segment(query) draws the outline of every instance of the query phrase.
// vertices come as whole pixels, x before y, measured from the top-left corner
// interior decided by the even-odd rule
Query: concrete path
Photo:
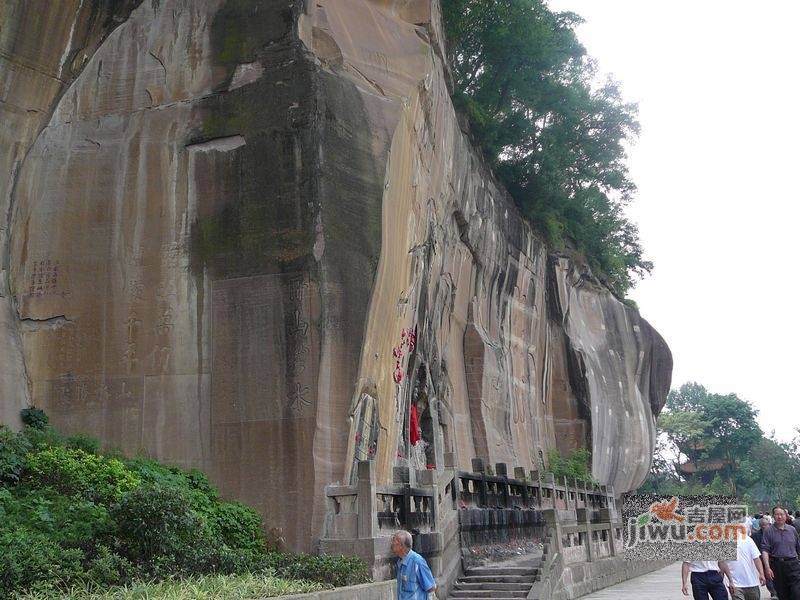
[[[682,600],[691,599],[691,587],[687,598],[681,594],[681,563],[679,562],[660,570],[627,581],[584,597],[583,600]],[[770,599],[766,588],[762,587],[762,599]]]

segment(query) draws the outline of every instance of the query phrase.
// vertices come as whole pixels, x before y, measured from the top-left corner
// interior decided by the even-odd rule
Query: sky
[[[620,81],[625,100],[638,102],[642,134],[630,151],[629,168],[639,190],[627,213],[638,226],[647,257],[655,263],[654,271],[630,293],[643,315],[667,340],[674,357],[673,389],[686,381],[697,381],[714,393],[735,393],[758,408],[761,429],[788,441],[800,425],[800,300],[798,296],[800,241],[800,194],[795,183],[800,162],[800,1],[794,0],[762,0],[758,3],[732,0],[548,0],[552,10],[577,12],[587,21],[576,30],[588,51],[598,61],[600,70]]]

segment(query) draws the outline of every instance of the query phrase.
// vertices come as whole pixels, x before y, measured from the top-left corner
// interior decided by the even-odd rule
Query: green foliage
[[[12,495],[7,489],[5,494],[0,494],[0,505],[6,526],[17,526],[45,535],[50,539],[67,547],[90,547],[95,539],[100,539],[112,529],[112,525],[107,507],[78,497],[65,496],[48,488],[33,487],[25,485],[15,489]]]
[[[157,571],[158,567],[171,570],[173,566],[183,570],[186,566],[187,558],[186,554],[192,551],[192,546],[197,540],[202,524],[196,513],[191,510],[188,495],[180,489],[164,487],[151,484],[146,484],[128,493],[118,504],[113,506],[111,516],[117,524],[116,536],[119,549],[123,555],[133,562],[144,565],[148,570]]]
[[[51,488],[66,496],[76,496],[88,500],[108,504],[119,501],[124,495],[137,487],[140,483],[139,478],[127,469],[120,460],[89,454],[82,450],[62,447],[50,447],[28,455],[26,477],[30,480],[35,480],[38,485]]]
[[[733,394],[721,395],[708,392],[703,386],[696,383],[688,383],[669,393],[665,411],[659,419],[659,425],[680,452],[696,465],[702,461],[718,461],[724,464],[721,474],[733,491],[737,491],[737,477],[741,475],[740,463],[764,437],[756,420],[757,412],[752,405]]]
[[[237,548],[254,553],[262,552],[264,548],[264,539],[261,529],[261,517],[254,509],[236,502],[220,502],[213,505],[205,514],[211,535],[229,547]]]
[[[549,467],[548,472],[552,472],[557,482],[565,477],[571,480],[576,479],[587,482],[594,483],[595,481],[591,473],[591,453],[587,450],[582,448],[573,450],[566,456],[562,456],[560,452],[556,449],[550,449],[548,453],[548,461]]]
[[[43,410],[33,407],[23,409],[20,414],[23,424],[34,429],[43,430],[48,426],[49,419]]]
[[[728,495],[732,494],[732,490],[731,485],[724,482],[723,481],[719,473],[717,473],[712,480],[706,487],[708,495]]]
[[[233,600],[251,600],[255,598],[268,598],[319,591],[331,587],[319,583],[286,579],[267,574],[253,574],[248,573],[239,575],[211,575],[191,576],[178,580],[168,580],[161,582],[132,582],[127,585],[101,591],[91,584],[79,584],[64,592],[57,590],[47,589],[16,595],[15,600],[105,600],[214,600],[218,599]]]
[[[81,578],[84,555],[80,549],[65,548],[47,536],[21,527],[10,528],[3,526],[0,530],[0,554],[3,558],[0,562],[0,597],[7,598],[15,591],[29,588],[46,582],[59,581],[67,585],[73,584]]]
[[[268,553],[265,566],[279,575],[291,579],[297,579],[320,582],[338,587],[369,582],[371,577],[368,567],[361,559],[354,557],[323,555],[318,556],[303,554]]]
[[[643,258],[636,227],[623,215],[623,208],[636,191],[628,175],[626,145],[638,134],[637,107],[622,100],[617,84],[610,79],[598,88],[593,86],[597,68],[575,35],[574,28],[583,21],[576,14],[551,12],[544,0],[446,0],[442,6],[448,44],[448,56],[456,85],[454,103],[469,119],[472,134],[495,172],[522,211],[557,246],[570,239],[621,298],[636,278],[651,270],[652,264]]]
[[[10,430],[4,426],[0,425],[0,483],[16,483],[19,479],[25,463],[25,457],[31,446],[29,441],[23,436]]]
[[[796,443],[784,444],[764,435],[757,423],[757,411],[747,402],[732,394],[714,394],[698,383],[687,383],[669,393],[665,410],[658,418],[658,432],[669,443],[658,446],[651,473],[639,491],[666,494],[735,494],[746,500],[749,505],[763,509],[781,503],[798,506],[794,501],[800,494],[800,438]],[[685,477],[674,470],[672,464],[663,457],[668,454],[677,455],[681,462],[687,461],[701,467],[707,461],[722,464],[721,468],[715,470],[713,478],[704,485],[699,476]]]
[[[102,454],[97,440],[83,435],[64,437],[48,426],[37,428],[28,426],[19,434],[0,426],[0,564],[0,598],[20,597],[37,598],[74,597],[125,597],[131,588],[147,593],[163,588],[181,599],[195,583],[221,589],[236,579],[202,579],[204,574],[238,574],[259,589],[256,581],[269,580],[276,585],[261,587],[288,592],[369,581],[369,572],[364,562],[356,558],[280,554],[267,551],[260,514],[243,504],[221,500],[216,489],[202,472],[167,466],[147,458],[121,459]],[[140,584],[142,578],[153,581],[189,577],[188,584]],[[288,579],[309,579],[318,583],[290,582],[270,576],[278,572]],[[106,592],[97,590],[121,585],[125,587]]]

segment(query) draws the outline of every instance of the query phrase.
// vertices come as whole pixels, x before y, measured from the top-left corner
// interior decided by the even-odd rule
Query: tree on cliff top
[[[469,119],[473,135],[493,169],[521,210],[555,246],[569,240],[582,251],[598,274],[618,296],[624,296],[636,279],[652,269],[652,263],[644,260],[636,226],[621,212],[636,190],[628,175],[625,145],[638,134],[637,106],[622,101],[617,85],[611,79],[598,89],[592,86],[597,70],[573,31],[582,20],[575,13],[553,13],[543,0],[443,0],[442,6],[448,44],[448,56],[455,82],[454,103]]]

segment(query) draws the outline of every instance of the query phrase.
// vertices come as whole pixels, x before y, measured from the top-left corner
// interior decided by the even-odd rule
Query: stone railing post
[[[526,479],[525,469],[521,467],[514,467],[514,478],[522,482],[522,500],[524,508],[530,508],[532,503],[531,504],[530,498],[529,491]]]
[[[617,556],[618,551],[617,549],[617,545],[615,533],[616,533],[613,523],[608,530],[609,544],[609,552],[610,556]]]
[[[584,508],[578,510],[578,520],[581,528],[586,531],[587,547],[587,562],[592,562],[595,557],[595,550],[593,546],[594,531],[592,530],[591,521],[591,513],[590,509]]]
[[[536,481],[538,489],[538,498],[539,508],[543,508],[544,504],[541,473],[538,469],[534,471],[531,471],[531,477],[532,481]]]
[[[472,458],[472,470],[480,475],[480,479],[478,483],[479,487],[479,506],[484,507],[488,506],[488,484],[485,478],[485,465],[483,460],[479,458]]]
[[[558,516],[558,509],[554,508],[548,508],[542,510],[546,525],[551,534],[551,539],[553,541],[556,552],[563,557],[562,525]]]
[[[510,492],[507,471],[507,463],[495,463],[495,473],[497,477],[503,478],[502,489],[501,491],[502,495],[502,506],[505,508],[510,508]]]
[[[377,536],[378,526],[377,517],[375,475],[374,466],[371,461],[359,461],[358,466],[358,480],[357,484],[358,498],[358,538],[363,539],[373,538]]]

